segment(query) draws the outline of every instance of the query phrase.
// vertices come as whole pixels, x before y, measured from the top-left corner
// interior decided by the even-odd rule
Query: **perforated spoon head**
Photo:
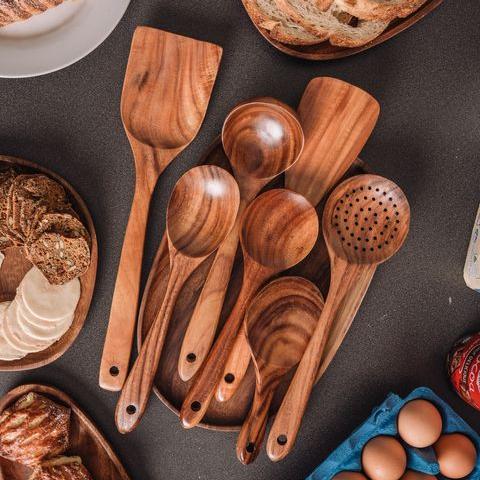
[[[224,123],[222,131],[222,141],[224,149],[237,176],[259,179],[270,179],[280,174],[292,166],[299,157],[302,151],[304,143],[303,131],[295,112],[288,106],[274,99],[268,98],[263,98],[243,103],[234,108],[227,117]]]
[[[264,366],[277,370],[280,374],[289,370],[300,361],[319,318],[323,307],[323,298],[317,287],[309,281],[300,277],[282,277],[271,282],[261,290],[252,302],[246,314],[245,321],[245,329],[247,338],[258,370]]]
[[[210,165],[194,167],[184,174],[178,181],[171,195],[167,210],[167,231],[170,244],[175,250],[189,257],[205,257],[215,250],[225,238],[233,227],[238,210],[240,198],[238,186],[234,178],[224,169]]]
[[[243,252],[255,262],[274,271],[280,272],[294,266],[306,257],[313,247],[318,237],[319,225],[317,213],[311,204],[301,195],[285,189],[273,189],[262,194],[250,204],[244,213],[240,236]]]
[[[325,206],[322,223],[324,235],[329,251],[351,263],[364,264],[376,264],[384,262],[396,253],[403,244],[408,234],[410,221],[410,209],[408,201],[400,187],[393,182],[380,176],[367,174],[353,177],[340,184],[330,196]]]

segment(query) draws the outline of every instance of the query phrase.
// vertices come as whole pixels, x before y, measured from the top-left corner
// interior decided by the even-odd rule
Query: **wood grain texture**
[[[326,77],[319,77],[310,81],[302,97],[298,110],[306,140],[304,148],[298,160],[285,174],[285,187],[303,195],[316,207],[327,193],[342,177],[355,160],[370,136],[377,121],[380,109],[378,102],[369,94],[357,87],[337,79]],[[223,378],[219,385],[216,396],[219,401],[227,401],[233,396],[247,370],[250,359],[248,345],[241,331],[226,366]],[[232,383],[225,381],[233,378],[239,380]]]
[[[226,321],[206,360],[199,370],[180,410],[180,418],[185,428],[196,426],[203,418],[212,399],[242,322],[247,305],[261,286],[272,277],[297,264],[309,254],[317,239],[319,227],[316,211],[303,196],[285,189],[273,189],[262,194],[251,203],[243,215],[240,239],[244,262],[244,270],[242,287],[230,316]]]
[[[274,40],[269,34],[269,32],[253,22],[255,26],[262,36],[274,47],[280,51],[288,55],[309,60],[321,61],[338,59],[354,55],[381,44],[397,35],[417,23],[440,6],[443,0],[428,0],[420,9],[406,18],[393,21],[387,29],[378,37],[364,46],[353,48],[348,48],[332,46],[329,42],[323,42],[315,45],[305,46],[288,45]]]
[[[123,388],[116,409],[116,424],[119,431],[125,433],[132,431],[138,424],[145,411],[170,321],[177,298],[185,282],[195,269],[216,249],[229,233],[237,216],[240,199],[238,186],[234,178],[224,169],[214,166],[199,166],[190,170],[179,179],[172,193],[167,209],[167,236],[170,261],[170,274],[162,305]]]
[[[269,410],[275,392],[281,380],[301,359],[323,309],[323,298],[317,287],[312,283],[300,277],[284,277],[272,281],[258,293],[250,305],[245,316],[243,330],[254,362],[256,375],[256,388],[252,407],[243,425],[237,440],[237,456],[242,463],[247,464],[251,463],[259,453],[265,432]]]
[[[0,413],[21,397],[30,392],[35,392],[49,397],[54,401],[69,407],[72,411],[71,418],[71,441],[67,454],[81,456],[83,463],[91,473],[94,480],[129,480],[129,477],[119,459],[108,442],[92,421],[67,394],[51,386],[34,384],[20,386],[12,390],[0,399]],[[0,475],[6,480],[28,480],[31,474],[31,470],[19,464],[14,463],[0,457]]]
[[[339,331],[335,339],[339,345],[355,316],[367,290],[378,264],[388,260],[403,244],[408,234],[410,221],[410,209],[407,199],[399,187],[388,179],[374,175],[361,175],[346,180],[335,189],[327,201],[323,215],[322,227],[330,258],[332,271],[329,291],[321,317],[286,394],[270,431],[267,444],[267,452],[270,459],[276,461],[283,459],[293,448],[310,395],[324,355],[325,347],[334,324]]]
[[[10,165],[28,173],[38,173],[46,175],[63,186],[74,209],[79,215],[83,223],[89,232],[91,239],[91,261],[87,272],[80,278],[81,290],[81,295],[75,311],[74,319],[70,328],[59,340],[46,349],[39,352],[32,353],[21,359],[12,361],[0,361],[0,371],[12,371],[27,370],[42,367],[58,359],[73,344],[84,324],[89,310],[95,286],[98,258],[98,247],[95,229],[92,218],[85,203],[69,183],[51,171],[32,162],[13,157],[0,156],[0,166]],[[17,287],[28,270],[32,269],[32,264],[26,259],[21,248],[16,247],[5,250],[6,257],[0,269],[0,301],[11,301],[15,296]]]
[[[199,294],[208,272],[213,258],[210,257],[189,277],[177,301],[163,350],[154,385],[154,391],[159,398],[175,415],[179,415],[179,410],[193,381],[183,382],[178,374],[178,359],[183,338]],[[242,382],[242,386],[231,400],[220,403],[213,398],[206,413],[199,426],[219,431],[238,431],[249,411],[255,388],[255,377],[253,365],[251,364]],[[140,308],[137,332],[139,350],[160,308],[166,287],[169,271],[167,240],[165,234],[156,254],[144,292]],[[286,271],[286,275],[302,276],[314,282],[326,297],[328,290],[330,270],[328,254],[323,236],[320,234],[316,244],[308,257],[298,265]],[[243,274],[243,264],[240,248],[237,253],[227,294],[219,323],[219,328],[224,324],[235,303],[241,286]],[[229,164],[219,137],[199,160],[199,164],[215,164],[230,169]],[[275,395],[270,411],[271,415],[278,409],[291,377],[291,371],[281,383]],[[358,159],[347,173],[348,177],[366,172],[366,166]],[[269,184],[266,189],[283,187],[284,179],[282,175]],[[316,208],[320,217],[323,209],[323,203]],[[323,362],[321,369],[325,369],[327,365]]]
[[[288,106],[273,98],[261,98],[242,103],[233,109],[225,120],[222,131],[222,142],[241,192],[241,204],[236,224],[227,238],[219,248],[201,292],[185,335],[179,361],[179,375],[185,382],[193,377],[205,359],[213,341],[222,309],[232,270],[238,243],[241,216],[246,207],[267,183],[293,165],[297,160],[303,149],[304,139],[302,128],[295,112]]]
[[[122,93],[121,110],[122,121],[134,155],[136,176],[134,196],[124,239],[113,297],[110,317],[100,369],[99,382],[101,387],[110,390],[120,390],[127,376],[137,312],[144,243],[151,197],[159,176],[168,165],[195,137],[204,119],[219,66],[222,49],[216,45],[146,27],[138,27],[134,35]]]

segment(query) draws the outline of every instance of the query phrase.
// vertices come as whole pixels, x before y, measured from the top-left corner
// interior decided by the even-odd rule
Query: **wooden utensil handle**
[[[270,431],[267,443],[267,454],[272,461],[278,461],[286,457],[293,447],[302,421],[322,358],[326,343],[333,324],[350,325],[361,303],[375,271],[376,265],[364,264],[351,265],[341,259],[335,258],[332,262],[332,278],[328,297],[318,323],[292,381],[283,400]]]
[[[260,265],[253,263],[249,270],[249,282],[244,275],[244,282],[236,303],[230,315],[224,325],[205,361],[198,372],[194,382],[186,396],[180,412],[180,418],[185,428],[191,428],[199,424],[207,410],[215,391],[243,320],[244,313],[249,302],[259,287],[265,279]]]
[[[136,181],[134,197],[124,239],[112,302],[109,322],[101,362],[99,378],[99,384],[101,388],[112,391],[119,391],[122,387],[127,376],[134,332],[137,311],[145,235],[147,225],[151,192],[150,185],[139,175]]]
[[[240,215],[239,211],[235,225],[229,235],[219,247],[197,302],[185,334],[179,358],[178,368],[180,377],[183,381],[187,381],[194,376],[204,361],[212,345],[221,313],[231,274],[239,241]]]
[[[235,393],[240,386],[241,382],[245,375],[251,359],[250,351],[243,327],[242,327],[237,336],[236,340],[229,357],[218,387],[216,393],[216,399],[221,402],[228,401]]]
[[[171,271],[163,302],[130,373],[122,390],[116,409],[115,417],[118,430],[122,433],[127,433],[136,428],[146,408],[161,355],[164,342],[177,297],[185,280],[190,273],[181,262],[172,263]]]
[[[274,379],[263,385],[256,384],[255,393],[251,409],[242,427],[237,440],[236,448],[237,458],[244,464],[248,464],[254,461],[260,450],[263,440],[265,434],[270,406],[276,389],[280,379]]]

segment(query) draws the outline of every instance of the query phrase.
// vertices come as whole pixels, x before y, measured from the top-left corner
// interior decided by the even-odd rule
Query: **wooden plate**
[[[320,60],[318,61],[337,59],[350,56],[369,49],[386,41],[400,33],[413,25],[437,8],[444,0],[428,0],[420,9],[406,18],[393,21],[389,26],[382,34],[372,41],[360,47],[354,48],[349,48],[333,46],[327,41],[315,45],[305,46],[289,45],[279,42],[271,37],[268,31],[260,27],[252,20],[257,29],[264,38],[277,49],[288,55],[309,60]]]
[[[195,304],[212,260],[213,255],[194,272],[185,285],[177,302],[165,343],[154,386],[156,394],[177,416],[191,382],[183,383],[178,374],[178,359],[184,335]],[[213,400],[200,426],[209,429],[225,431],[239,430],[249,409],[255,386],[255,379],[252,364],[249,369],[238,391],[229,401],[222,403]],[[137,338],[139,348],[161,304],[165,290],[169,268],[168,255],[165,236],[164,237],[153,264],[145,289],[140,310],[137,331]],[[310,255],[299,265],[283,274],[286,275],[302,275],[317,284],[323,293],[327,294],[329,278],[329,262],[325,244],[321,235],[319,240]],[[236,299],[242,280],[242,262],[239,248],[236,259],[220,322],[222,326]],[[227,158],[223,150],[220,139],[218,137],[199,164],[214,164],[230,170]],[[272,411],[276,411],[288,385],[288,377],[277,393],[273,403]],[[347,176],[366,172],[362,161],[358,160],[348,172]],[[283,186],[284,181],[283,177],[265,187],[268,188]],[[318,209],[320,215],[324,205],[320,205]]]
[[[35,384],[30,384],[17,387],[6,394],[0,401],[0,413],[25,394],[33,391],[47,396],[56,402],[71,408],[71,443],[67,455],[80,455],[83,463],[90,472],[94,480],[131,480],[123,466],[106,439],[89,418],[68,395],[53,387]],[[0,479],[9,480],[27,480],[31,474],[31,469],[0,457]]]
[[[21,359],[12,361],[0,361],[0,371],[17,371],[38,368],[52,362],[58,358],[69,348],[76,338],[84,324],[90,306],[95,284],[98,256],[98,248],[95,230],[91,216],[84,202],[70,184],[60,177],[47,169],[28,161],[13,157],[9,157],[0,155],[0,165],[7,164],[27,172],[45,174],[61,184],[65,189],[73,207],[90,233],[91,239],[91,263],[86,273],[80,278],[81,288],[81,296],[75,312],[73,323],[67,332],[55,343],[43,351],[32,353]],[[32,266],[22,253],[18,246],[5,250],[5,259],[0,269],[0,302],[12,300],[15,296],[16,289],[26,273]]]

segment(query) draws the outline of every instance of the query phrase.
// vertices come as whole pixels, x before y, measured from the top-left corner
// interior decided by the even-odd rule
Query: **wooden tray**
[[[20,397],[25,394],[33,391],[47,396],[59,403],[70,407],[72,411],[71,420],[71,444],[67,454],[80,456],[83,463],[91,473],[94,480],[130,480],[123,466],[108,442],[94,424],[69,396],[56,388],[43,385],[31,384],[17,387],[0,399],[0,414]],[[0,457],[0,479],[7,480],[27,480],[31,474],[31,469],[7,460]]]
[[[26,172],[45,174],[60,183],[65,189],[75,211],[79,214],[91,237],[91,263],[86,273],[80,278],[81,288],[81,296],[75,312],[75,316],[71,326],[61,339],[43,351],[32,353],[21,359],[12,361],[0,361],[0,371],[17,371],[38,368],[52,362],[61,356],[72,344],[82,328],[88,313],[94,289],[97,269],[98,253],[97,239],[93,222],[87,207],[79,195],[70,184],[54,173],[32,162],[13,157],[9,157],[0,155],[0,165],[7,164]],[[5,251],[5,259],[0,270],[0,302],[12,300],[15,296],[16,289],[26,273],[32,266],[22,253],[20,248],[14,247]]]
[[[191,383],[182,382],[178,374],[178,359],[184,335],[194,307],[212,260],[213,256],[203,263],[188,280],[178,299],[167,336],[154,385],[155,394],[177,415]],[[200,426],[209,429],[225,431],[239,430],[249,409],[255,386],[253,366],[251,365],[238,391],[229,401],[222,403],[213,400]],[[166,240],[164,235],[152,267],[145,289],[140,310],[137,331],[137,338],[139,348],[161,304],[165,290],[169,267]],[[309,256],[300,264],[282,275],[302,275],[317,284],[325,296],[328,290],[329,274],[329,261],[322,235]],[[241,285],[242,277],[242,262],[240,249],[238,249],[232,276],[219,325],[224,323],[235,301]],[[199,164],[214,164],[230,170],[227,158],[223,150],[220,139],[218,137]],[[272,411],[276,411],[288,385],[289,378],[283,383],[273,402]],[[365,172],[365,167],[362,161],[358,160],[345,176],[350,176]],[[266,189],[283,186],[283,177],[265,187]],[[318,209],[320,215],[324,205],[320,205]]]
[[[337,59],[351,56],[369,49],[386,41],[400,33],[413,25],[437,8],[444,0],[428,0],[420,9],[406,18],[393,21],[385,31],[378,37],[364,46],[353,48],[349,48],[332,46],[328,41],[314,45],[306,46],[287,45],[277,41],[271,37],[268,31],[260,27],[252,21],[257,29],[264,38],[277,49],[288,55],[300,58],[319,61]]]

